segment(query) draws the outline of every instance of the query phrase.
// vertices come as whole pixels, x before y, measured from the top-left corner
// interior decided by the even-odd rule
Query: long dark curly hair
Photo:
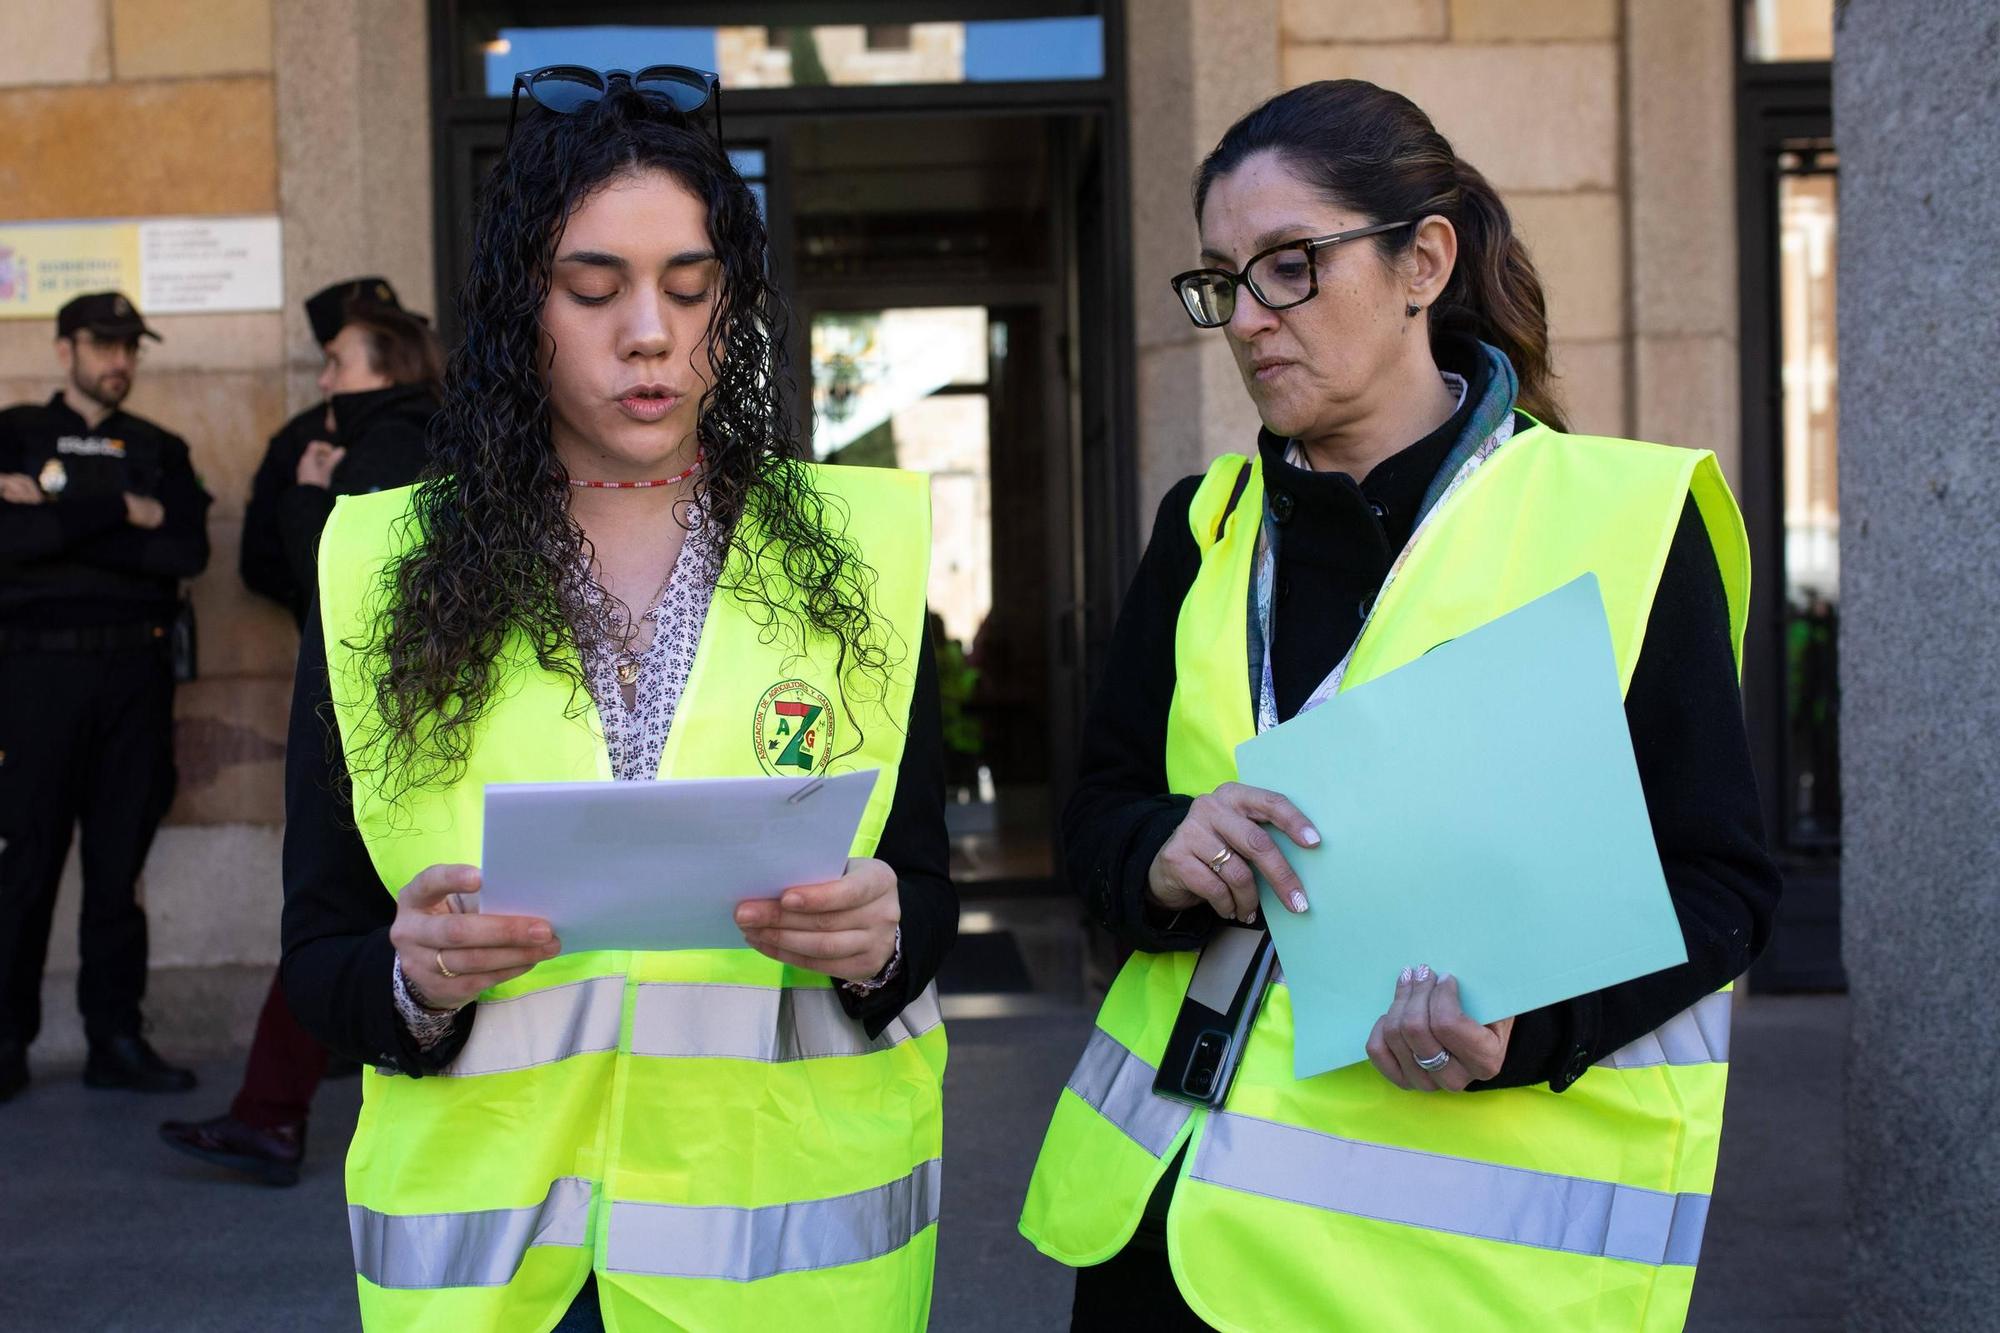
[[[573,714],[589,708],[572,627],[593,622],[579,573],[592,560],[587,538],[568,510],[568,475],[552,446],[548,389],[540,368],[541,311],[550,291],[552,255],[568,216],[606,182],[633,171],[662,170],[703,201],[722,276],[708,332],[710,387],[700,403],[698,437],[705,461],[693,488],[705,534],[724,554],[723,584],[772,641],[797,654],[814,638],[838,643],[837,679],[848,707],[879,687],[896,651],[888,625],[870,610],[875,577],[845,535],[845,505],[816,490],[787,404],[794,387],[785,355],[789,310],[769,278],[767,233],[754,196],[713,136],[621,79],[597,104],[566,116],[530,106],[480,197],[470,269],[458,302],[464,337],[450,358],[441,411],[433,426],[433,460],[412,501],[415,544],[383,573],[376,637],[357,648],[370,653],[379,731],[360,746],[387,797],[460,779],[479,723],[493,700],[502,648],[517,633],[541,667],[571,679]]]

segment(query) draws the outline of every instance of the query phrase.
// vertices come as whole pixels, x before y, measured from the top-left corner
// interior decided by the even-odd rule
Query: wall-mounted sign
[[[282,306],[281,226],[276,216],[0,223],[0,318],[47,318],[79,293],[116,289],[131,296],[143,314],[276,310]]]

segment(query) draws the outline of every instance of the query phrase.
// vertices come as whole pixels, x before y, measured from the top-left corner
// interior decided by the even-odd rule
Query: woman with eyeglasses
[[[769,284],[765,224],[713,131],[713,75],[660,69],[611,74],[560,66],[518,80],[528,99],[482,202],[430,472],[416,487],[341,499],[321,538],[317,608],[305,631],[288,755],[283,982],[300,1021],[330,1046],[372,1065],[346,1173],[362,1323],[378,1329],[745,1329],[802,1320],[881,1330],[920,1330],[927,1320],[940,1193],[942,1030],[932,977],[957,928],[944,833],[937,681],[924,644],[930,503],[921,477],[811,465],[786,415],[785,304]],[[843,876],[829,884],[782,885],[736,909],[742,949],[569,953],[547,921],[477,910],[485,784],[818,774],[881,769]],[[677,890],[676,833],[657,830],[660,894]]]
[[[1764,845],[1740,708],[1738,668],[1748,575],[1742,521],[1711,454],[1568,433],[1554,392],[1541,284],[1498,196],[1408,99],[1361,81],[1308,84],[1275,97],[1234,124],[1200,167],[1193,195],[1202,266],[1172,280],[1190,318],[1225,337],[1264,427],[1248,454],[1227,454],[1168,493],[1127,601],[1083,740],[1081,781],[1063,816],[1067,865],[1096,918],[1136,951],[1107,996],[1091,1040],[1058,1105],[1030,1187],[1021,1229],[1046,1254],[1078,1268],[1072,1327],[1276,1329],[1495,1328],[1590,1330],[1679,1328],[1685,1317],[1720,1134],[1731,984],[1767,941],[1779,885]],[[1155,1094],[1154,1080],[1198,953],[1223,922],[1256,922],[1260,871],[1288,911],[1314,910],[1268,829],[1317,847],[1312,810],[1235,781],[1235,745],[1591,571],[1607,601],[1642,787],[1689,958],[1686,965],[1485,1025],[1461,1011],[1457,984],[1417,957],[1379,977],[1383,1004],[1362,1064],[1295,1081],[1287,988],[1270,985],[1223,1105],[1202,1109]]]

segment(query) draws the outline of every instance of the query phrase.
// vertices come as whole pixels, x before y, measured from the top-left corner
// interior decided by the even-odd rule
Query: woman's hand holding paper
[[[1255,922],[1258,908],[1256,872],[1260,871],[1292,912],[1304,912],[1308,906],[1301,882],[1264,825],[1276,825],[1301,847],[1318,847],[1321,836],[1290,801],[1277,793],[1238,783],[1227,783],[1194,800],[1180,826],[1158,852],[1149,870],[1148,887],[1152,901],[1167,910],[1181,910],[1206,902],[1224,919]]]
[[[480,869],[469,865],[437,864],[424,869],[398,894],[397,913],[389,931],[407,982],[416,988],[422,1004],[438,1010],[462,1008],[485,990],[525,973],[538,963],[558,954],[562,946],[547,921],[532,917],[479,913],[463,901],[480,891]]]
[[[851,981],[865,981],[883,972],[894,952],[900,909],[897,879],[891,867],[877,859],[850,859],[844,876],[832,882],[786,889],[780,898],[748,900],[736,906],[735,919],[750,947],[779,962]]]
[[[1496,1077],[1502,1066],[1515,1020],[1511,1017],[1483,1026],[1465,1015],[1461,1007],[1456,977],[1434,974],[1427,965],[1404,970],[1397,983],[1390,1010],[1377,1020],[1366,1047],[1371,1063],[1398,1088],[1415,1091],[1463,1091],[1471,1082]]]

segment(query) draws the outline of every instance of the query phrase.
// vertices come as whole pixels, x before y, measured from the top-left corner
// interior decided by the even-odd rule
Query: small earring
[[[1408,304],[1406,307],[1406,316],[1412,318],[1416,317],[1421,312],[1422,306],[1415,304]]]

